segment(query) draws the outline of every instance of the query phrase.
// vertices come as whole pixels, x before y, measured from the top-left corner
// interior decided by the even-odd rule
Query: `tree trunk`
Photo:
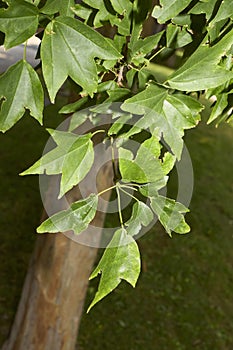
[[[40,236],[37,241],[27,274],[20,301],[9,339],[4,344],[2,350],[71,350],[75,349],[78,330],[90,274],[98,249],[78,244],[60,233]],[[109,167],[105,165],[101,170],[98,176],[97,182],[102,182],[99,187],[106,188],[110,186],[111,176]],[[106,208],[109,193],[107,193],[101,207],[102,212],[98,211],[93,223],[96,227],[102,227],[104,222],[104,213]],[[101,229],[97,228],[95,238],[101,239]]]

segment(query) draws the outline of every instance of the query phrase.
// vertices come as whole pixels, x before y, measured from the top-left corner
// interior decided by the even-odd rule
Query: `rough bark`
[[[96,257],[97,249],[89,246],[78,244],[60,233],[43,235],[37,239],[36,246],[30,263],[18,308],[9,338],[3,346],[2,350],[71,350],[75,349],[78,329],[88,284],[88,279]],[[104,188],[109,187],[111,179],[110,170],[108,166],[104,166],[100,172],[97,181],[102,183],[98,186]],[[93,222],[98,227],[102,227],[104,220],[104,212],[98,212]],[[101,229],[96,229],[96,236],[99,240],[101,236]],[[106,201],[109,194],[106,194]],[[100,208],[104,211],[104,207]]]

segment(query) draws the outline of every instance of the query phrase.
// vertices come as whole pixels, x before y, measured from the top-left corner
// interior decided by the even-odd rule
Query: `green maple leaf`
[[[212,25],[217,22],[220,21],[231,18],[232,20],[233,16],[233,11],[232,0],[223,0],[218,9],[218,11],[215,17],[210,23],[212,23],[209,25]]]
[[[143,39],[141,38],[137,38],[137,40],[132,40],[135,38],[131,38],[131,40],[128,46],[130,51],[131,60],[136,64],[138,60],[142,60],[143,62],[143,57],[144,57],[154,49],[157,47],[160,40],[164,32],[165,31],[161,31],[161,32],[155,34],[147,37]]]
[[[95,278],[101,272],[101,277],[98,289],[94,299],[88,309],[88,311],[99,301],[116,288],[120,283],[122,279],[126,280],[129,283],[134,287],[135,287],[140,271],[140,255],[137,244],[133,238],[129,235],[125,229],[120,229],[115,232],[112,240],[109,244],[104,253],[98,265],[89,278],[91,279]]]
[[[108,11],[108,10],[105,5],[105,2],[101,0],[97,0],[94,2],[91,0],[84,0],[85,4],[86,4],[95,9],[95,12],[97,12],[94,18],[94,27],[98,28],[99,27],[103,26],[103,23],[108,21],[113,22],[111,21],[115,21],[116,17],[113,10],[113,13]]]
[[[192,97],[181,94],[169,94],[168,90],[153,84],[150,84],[146,89],[133,97],[125,101],[121,108],[125,111],[144,116],[138,120],[128,133],[122,136],[126,139],[132,135],[141,131],[141,130],[149,128],[153,134],[155,128],[159,130],[160,134],[164,139],[178,159],[180,159],[183,146],[183,142],[182,138],[184,134],[184,130],[192,128],[196,126],[200,119],[199,113],[202,109],[202,105]]]
[[[203,13],[206,15],[206,19],[209,21],[213,13],[215,7],[218,0],[207,0],[209,1],[203,0],[201,0],[188,12],[194,14],[199,14]]]
[[[233,30],[230,30],[218,43],[211,47],[205,44],[200,45],[190,58],[185,62],[183,66],[175,71],[168,79],[168,83],[172,88],[184,91],[198,91],[207,89],[215,87],[223,84],[233,78],[233,72],[228,71],[223,67],[218,64],[223,56],[226,54],[233,44]]]
[[[59,199],[74,186],[78,184],[88,173],[94,161],[94,155],[93,144],[91,140],[92,135],[91,133],[80,136],[72,133],[53,130],[48,129],[57,145],[57,147],[51,151],[47,153],[27,170],[20,175],[41,174],[46,173],[47,175],[62,174],[60,188]]]
[[[129,15],[132,10],[132,3],[128,0],[110,0],[113,7],[115,11],[122,15],[122,13],[123,15],[126,11]]]
[[[31,115],[41,123],[42,123],[44,102],[44,96],[41,84],[37,74],[27,61],[21,60],[7,70],[0,78],[0,98],[3,99],[0,112],[0,130],[4,132],[11,128],[24,114],[26,109],[30,110]]]
[[[132,9],[132,3],[127,0],[120,1],[116,0],[112,0],[111,3],[100,0],[93,1],[91,0],[84,0],[83,2],[87,5],[94,9],[93,13],[94,19],[93,18],[94,23],[94,27],[99,28],[97,27],[102,27],[104,23],[109,21],[112,26],[116,25],[118,32],[122,35],[130,35],[130,17]],[[85,15],[86,9],[82,5],[78,7],[78,14]],[[118,16],[117,13],[121,14],[121,17]]]
[[[83,3],[81,4],[75,4],[71,9],[74,14],[80,18],[82,18],[84,21],[84,23],[88,23],[88,21],[91,15],[92,15],[93,10],[94,9],[90,8]]]
[[[73,0],[47,0],[45,6],[41,9],[39,10],[43,13],[48,14],[54,14],[58,12],[62,15],[67,16],[73,16],[72,8],[74,7],[75,3],[75,1]]]
[[[97,209],[98,201],[98,196],[92,193],[88,198],[80,200],[75,202],[66,210],[64,210],[55,214],[42,223],[37,229],[37,233],[43,233],[47,232],[51,233],[62,232],[73,230],[76,235],[82,232],[87,228],[89,224],[93,219],[95,215]]]
[[[153,10],[152,15],[154,17],[158,20],[159,23],[164,23],[169,20],[173,18],[179,14],[181,12],[190,4],[192,0],[160,0],[161,7],[156,5]]]
[[[60,16],[51,22],[47,26],[42,40],[41,51],[43,73],[50,97],[53,103],[57,92],[68,76],[69,76],[86,91],[92,96],[97,90],[98,82],[97,68],[94,59],[96,57],[107,60],[119,59],[121,56],[113,45],[112,41],[106,38],[82,22],[73,18]]]
[[[5,36],[4,47],[8,49],[24,42],[36,33],[39,21],[39,10],[34,5],[22,0],[16,0],[10,4],[10,6],[6,9],[0,9],[0,31],[4,32]]]
[[[183,28],[172,24],[168,24],[170,25],[167,25],[166,34],[166,46],[172,48],[180,48],[192,42],[192,35]]]

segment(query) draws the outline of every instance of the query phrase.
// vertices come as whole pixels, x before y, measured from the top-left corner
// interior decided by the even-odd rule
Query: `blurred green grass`
[[[194,192],[187,219],[192,228],[192,232],[184,236],[174,235],[171,240],[158,224],[139,241],[143,262],[143,269],[137,287],[133,289],[123,282],[120,287],[95,307],[90,313],[83,316],[78,340],[79,350],[93,349],[136,350],[187,350],[191,349],[212,350],[229,350],[233,348],[233,301],[232,297],[233,277],[232,271],[233,213],[232,195],[233,191],[232,175],[233,165],[233,129],[224,124],[217,129],[213,126],[206,126],[203,121],[197,129],[188,132],[185,141],[192,158],[195,178]],[[0,282],[0,344],[6,338],[16,309],[28,263],[35,239],[35,229],[40,219],[42,207],[39,195],[38,176],[21,177],[17,175],[39,158],[49,135],[33,119],[27,117],[18,123],[14,128],[4,135],[0,135],[1,152],[0,157],[0,194],[1,198],[0,207]],[[49,106],[46,112],[46,126],[53,127],[61,121],[61,117],[57,117],[57,110]],[[95,279],[89,286],[85,309],[94,295],[99,280]],[[175,195],[176,174],[168,187],[170,195]]]

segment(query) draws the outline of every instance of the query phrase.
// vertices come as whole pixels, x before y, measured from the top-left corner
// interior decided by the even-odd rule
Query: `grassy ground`
[[[226,125],[216,129],[203,123],[196,130],[189,132],[186,142],[192,158],[195,176],[195,185],[190,214],[186,217],[192,228],[191,234],[184,236],[174,235],[173,239],[169,238],[158,224],[139,241],[143,262],[143,270],[136,289],[132,288],[124,283],[114,292],[93,309],[88,315],[84,314],[81,325],[79,343],[79,350],[142,350],[187,350],[191,349],[212,350],[229,350],[233,348],[233,302],[232,298],[233,276],[232,272],[233,210],[232,198],[233,190],[232,178],[233,160],[233,130]],[[16,308],[34,239],[34,230],[39,220],[41,212],[41,203],[38,190],[38,178],[33,176],[22,178],[16,175],[38,158],[43,148],[47,135],[34,120],[27,118],[5,135],[0,135],[1,152],[0,185],[0,242],[0,344],[6,337]],[[98,281],[93,281],[88,289],[87,306],[93,297]],[[174,192],[174,184],[170,185],[170,193]]]

